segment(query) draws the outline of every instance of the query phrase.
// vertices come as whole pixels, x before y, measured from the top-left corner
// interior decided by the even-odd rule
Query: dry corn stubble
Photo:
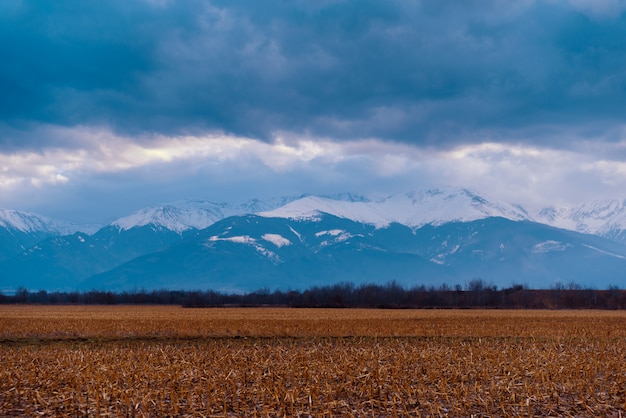
[[[455,416],[618,416],[626,411],[626,316],[623,312],[453,311],[301,310],[285,309],[215,309],[195,310],[167,307],[0,307],[0,365],[0,411],[2,415],[79,416]]]

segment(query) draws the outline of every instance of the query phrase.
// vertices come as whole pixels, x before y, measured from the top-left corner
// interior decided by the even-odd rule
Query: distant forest
[[[178,305],[185,307],[248,307],[271,306],[323,308],[375,308],[402,309],[417,308],[421,309],[436,308],[549,309],[626,309],[626,290],[613,287],[606,290],[586,289],[576,285],[558,286],[545,290],[529,289],[522,285],[516,285],[503,289],[498,289],[479,279],[471,280],[466,287],[443,285],[437,288],[424,286],[407,289],[394,282],[383,285],[370,284],[356,286],[350,283],[341,283],[329,286],[313,287],[303,291],[295,290],[286,291],[263,289],[246,294],[224,293],[210,290],[202,291],[168,290],[122,292],[118,293],[108,291],[64,292],[30,291],[22,288],[12,295],[0,295],[0,304],[43,304],[47,305],[64,304],[101,305],[129,304]]]

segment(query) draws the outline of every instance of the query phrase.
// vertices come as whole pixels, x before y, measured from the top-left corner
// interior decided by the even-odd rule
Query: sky
[[[24,210],[79,223],[108,221],[150,205],[185,199],[238,202],[257,197],[350,192],[375,197],[447,185],[468,187],[508,202],[531,207],[575,205],[597,199],[626,198],[626,0],[272,0],[256,1],[144,0],[72,1],[2,0],[0,12],[0,207]]]

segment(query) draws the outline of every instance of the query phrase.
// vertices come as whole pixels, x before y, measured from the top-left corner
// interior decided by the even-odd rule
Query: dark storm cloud
[[[626,100],[626,15],[619,13],[597,15],[561,2],[497,1],[240,1],[107,1],[103,2],[59,1],[50,2],[9,0],[0,6],[0,121],[0,142],[6,146],[43,145],[47,137],[20,135],[39,125],[98,125],[128,134],[151,133],[180,134],[215,130],[269,140],[280,131],[339,138],[381,138],[434,146],[485,140],[544,141],[542,132],[577,131],[577,135],[603,136],[620,124]]]

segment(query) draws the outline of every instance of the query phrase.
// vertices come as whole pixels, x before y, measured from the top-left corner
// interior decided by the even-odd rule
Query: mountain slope
[[[170,288],[194,288],[245,291],[263,287],[300,288],[346,281],[358,283],[397,281],[406,286],[462,284],[479,277],[503,288],[517,282],[540,288],[571,282],[603,288],[609,285],[624,286],[626,248],[619,241],[623,235],[624,204],[617,202],[590,204],[575,211],[547,209],[533,217],[550,223],[599,234],[616,241],[537,223],[523,208],[490,199],[464,188],[445,188],[395,195],[378,200],[347,194],[326,197],[308,196],[263,200],[257,199],[235,205],[202,201],[187,201],[147,208],[114,222],[91,235],[81,233],[59,236],[63,231],[54,221],[7,213],[5,229],[0,226],[0,267],[0,291],[13,290],[21,286],[31,289],[68,290],[97,288],[111,290]]]
[[[182,202],[178,204],[173,204],[154,206],[142,209],[126,217],[120,218],[110,224],[123,230],[125,230],[151,225],[161,228],[170,230],[180,234],[184,231],[191,229],[203,229],[225,217],[224,212],[227,208],[227,204],[223,204],[210,202],[193,201],[191,202]]]
[[[8,239],[2,240],[2,229],[0,229],[0,251],[2,242],[10,244],[0,268],[0,290],[14,290],[21,286],[34,289],[72,290],[79,283],[87,277],[109,270],[134,258],[164,249],[182,240],[186,235],[210,225],[232,213],[237,213],[270,209],[296,198],[256,199],[236,205],[203,201],[184,201],[171,204],[149,207],[136,212],[127,217],[121,218],[102,228],[92,235],[81,233],[70,235],[58,235],[62,230],[25,236],[19,231],[12,233],[21,240],[14,244]]]
[[[56,220],[40,215],[28,212],[5,209],[0,209],[0,228],[19,231],[26,233],[41,233],[51,235],[65,235],[80,231],[88,232],[93,231],[94,227],[77,225],[66,222]]]
[[[301,197],[286,197],[267,199],[254,199],[238,204],[233,204],[222,202],[218,203],[209,201],[195,200],[174,202],[169,204],[152,206],[139,210],[128,216],[113,221],[110,225],[125,230],[150,225],[162,229],[166,229],[181,234],[185,231],[203,229],[224,218],[236,215],[252,214],[277,208]]]
[[[0,265],[0,289],[15,289],[20,286],[33,289],[73,290],[79,282],[92,275],[106,271],[139,256],[164,249],[183,238],[178,233],[162,228],[156,228],[152,224],[125,230],[110,226],[101,229],[93,235],[81,233],[57,237],[49,237],[22,251]]]
[[[412,278],[404,281],[415,284],[428,283],[431,278],[439,274],[440,267],[414,254],[390,253],[376,242],[374,226],[362,224],[328,215],[322,215],[320,221],[294,220],[247,215],[227,218],[164,251],[140,257],[109,272],[89,278],[82,286],[88,288],[124,289],[135,286],[151,289],[166,288],[209,288],[232,291],[248,291],[266,287],[300,288],[344,281],[359,283],[381,280],[385,282],[401,276]]]
[[[449,187],[440,189],[432,189],[427,191],[393,195],[377,201],[367,200],[342,201],[333,199],[310,196],[297,200],[275,210],[261,213],[261,216],[296,219],[315,219],[319,213],[324,213],[358,222],[374,225],[378,227],[383,227],[392,223],[398,223],[411,227],[420,227],[427,224],[440,225],[449,222],[466,222],[491,217],[502,217],[513,220],[531,220],[530,216],[522,208],[480,196],[476,193],[464,188]]]
[[[626,267],[626,247],[599,237],[551,227],[533,222],[514,222],[500,218],[490,218],[468,223],[449,223],[438,227],[426,226],[416,231],[418,241],[427,245],[419,248],[420,255],[444,266],[449,273],[456,277],[466,276],[479,277],[500,287],[509,286],[514,283],[525,284],[533,288],[546,288],[561,284],[576,283],[580,285],[604,288],[610,285],[626,285],[623,272]]]
[[[315,219],[294,219],[245,216],[227,218],[165,250],[140,257],[102,274],[91,277],[82,284],[84,289],[95,288],[121,290],[130,288],[211,289],[230,291],[249,291],[261,288],[304,288],[346,281],[357,283],[384,283],[393,279],[407,287],[464,284],[476,277],[503,288],[518,282],[538,289],[572,282],[600,287],[625,284],[623,274],[626,268],[626,248],[608,240],[527,221],[519,222],[494,217],[468,222],[453,222],[440,225],[428,225],[415,229],[396,223],[381,228],[319,213]]]
[[[562,208],[548,207],[541,210],[536,214],[536,219],[541,222],[552,226],[584,233],[593,234],[617,241],[622,243],[626,243],[626,201],[614,200],[603,200],[590,202],[576,207],[568,208]]]
[[[81,230],[92,231],[94,227],[74,225],[66,222],[58,221],[39,215],[33,213],[6,209],[0,209],[0,261],[6,260],[16,255],[40,241],[49,237],[74,233]]]

